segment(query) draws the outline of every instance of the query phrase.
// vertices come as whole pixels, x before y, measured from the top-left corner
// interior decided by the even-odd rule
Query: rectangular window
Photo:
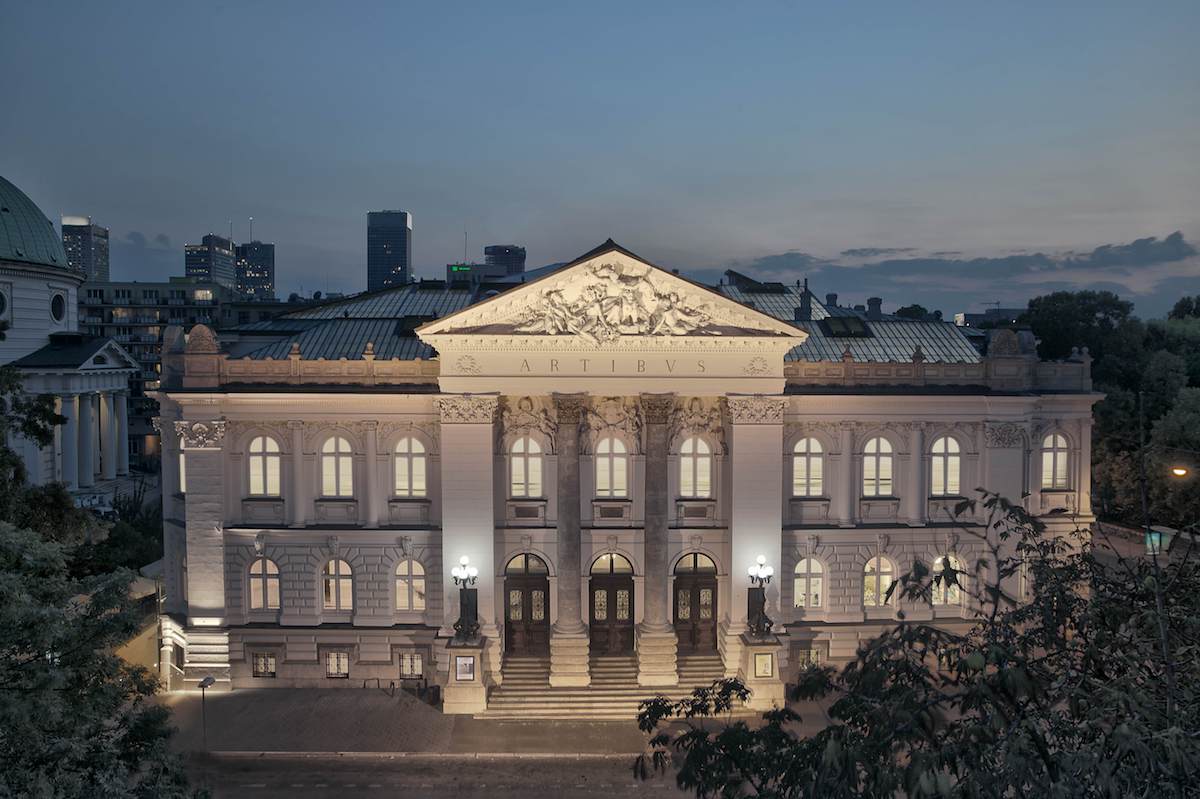
[[[182,450],[179,454],[179,493],[184,494],[186,493],[186,467],[185,454]]]
[[[421,654],[416,652],[400,652],[400,677],[404,679],[411,679],[423,677],[423,659]]]
[[[542,496],[542,459],[540,455],[528,459],[529,474],[528,483],[528,492],[525,496],[538,497]]]
[[[338,495],[337,474],[337,463],[335,457],[326,456],[321,458],[322,474],[322,495],[329,497]]]
[[[276,678],[276,658],[274,654],[270,653],[253,653],[253,677],[258,678]]]
[[[696,478],[695,493],[691,496],[702,497],[711,497],[711,467],[712,461],[707,457],[698,457],[696,464]]]
[[[696,496],[696,488],[692,470],[687,466],[691,465],[686,463],[681,470],[680,479],[680,495],[684,497],[692,497]]]
[[[349,675],[349,656],[348,652],[340,651],[338,652],[326,652],[326,674],[327,678],[336,679],[348,679]]]
[[[426,460],[424,456],[412,458],[412,496],[418,497],[422,497],[426,496],[427,489],[426,482]]]

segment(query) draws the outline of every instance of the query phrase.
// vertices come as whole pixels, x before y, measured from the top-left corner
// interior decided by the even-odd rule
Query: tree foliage
[[[798,731],[799,714],[789,707],[766,713],[760,726],[739,721],[714,728],[697,720],[730,707],[747,692],[737,680],[717,683],[678,703],[661,698],[645,701],[638,721],[653,737],[654,752],[635,763],[635,772],[675,768],[677,785],[700,796],[841,797],[1193,797],[1200,778],[1200,581],[1195,557],[1165,563],[1104,558],[1082,533],[1070,539],[1046,536],[1043,524],[998,496],[984,494],[980,500],[990,516],[984,537],[991,558],[971,579],[949,568],[936,573],[917,563],[894,587],[906,597],[928,601],[931,591],[948,583],[959,584],[972,598],[976,621],[963,634],[904,620],[860,648],[855,659],[841,670],[813,667],[802,673],[792,699],[828,701],[831,722],[811,736]],[[1023,571],[1033,588],[1028,603],[1016,596]],[[663,728],[671,722],[684,724],[679,733]],[[976,501],[966,501],[959,511],[972,510]]]

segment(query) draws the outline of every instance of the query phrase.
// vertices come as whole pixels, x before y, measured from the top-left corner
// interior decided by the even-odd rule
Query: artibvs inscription
[[[704,359],[658,358],[565,357],[527,358],[520,360],[519,372],[523,374],[606,375],[616,374],[643,375],[695,375],[706,374],[708,369]]]

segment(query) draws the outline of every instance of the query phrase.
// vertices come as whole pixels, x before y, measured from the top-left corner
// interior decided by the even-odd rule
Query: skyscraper
[[[86,216],[62,216],[61,221],[63,246],[66,254],[69,267],[83,273],[88,281],[108,281],[110,273],[109,262],[109,230],[92,222],[91,218]]]
[[[258,299],[273,299],[275,287],[275,244],[253,241],[236,246],[237,289],[240,294]]]
[[[514,245],[489,245],[484,248],[485,262],[488,266],[504,267],[503,274],[508,275],[519,274],[525,272],[526,248]]]
[[[390,286],[403,285],[408,282],[411,272],[412,225],[411,215],[405,211],[379,211],[368,213],[367,244],[367,290],[377,290]]]
[[[208,234],[202,238],[202,244],[197,245],[185,244],[185,272],[186,276],[214,282],[232,289],[237,289],[237,277],[234,245],[230,240],[213,234]]]

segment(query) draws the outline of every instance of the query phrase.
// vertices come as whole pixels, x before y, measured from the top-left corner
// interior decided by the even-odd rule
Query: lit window
[[[263,556],[255,559],[251,565],[249,574],[250,584],[250,606],[251,610],[279,609],[280,605],[280,579],[278,566],[275,562]]]
[[[252,654],[252,676],[256,678],[276,678],[276,656],[272,653],[264,653],[261,652]]]
[[[543,493],[542,480],[542,451],[540,446],[533,438],[523,437],[513,442],[510,452],[510,495],[515,498],[541,497]]]
[[[321,453],[322,495],[326,497],[353,497],[353,460],[351,447],[349,441],[342,437],[333,437],[324,442]]]
[[[698,437],[690,437],[684,441],[680,451],[680,496],[688,498],[708,498],[712,496],[712,472],[713,460],[711,448],[706,441]]]
[[[325,610],[340,611],[349,611],[353,609],[353,574],[349,565],[345,560],[335,559],[327,562],[323,574],[323,605]]]
[[[417,652],[400,652],[400,677],[403,679],[413,679],[422,677],[424,673],[423,668],[423,658],[421,654]]]
[[[263,496],[278,497],[280,493],[280,482],[281,460],[279,444],[272,438],[260,435],[252,440],[249,449],[249,495],[254,496]]]
[[[799,608],[819,608],[823,606],[823,566],[813,558],[804,558],[797,563],[794,572],[794,607]]]
[[[869,440],[864,448],[863,461],[863,497],[889,497],[893,495],[893,463],[892,446],[886,438],[876,437]]]
[[[792,495],[798,497],[818,497],[823,495],[823,451],[820,442],[813,438],[806,438],[796,443],[793,453],[793,480]]]
[[[936,497],[959,496],[961,492],[960,476],[961,466],[960,447],[956,439],[944,435],[934,441],[931,451],[931,495]]]
[[[179,470],[179,492],[182,494],[186,494],[186,467],[185,452],[181,450],[179,454],[178,462]]]
[[[863,592],[863,604],[867,607],[878,607],[886,605],[889,601],[888,591],[894,581],[895,571],[893,566],[887,558],[878,556],[869,560],[864,569]]]
[[[1068,452],[1067,441],[1063,435],[1055,433],[1045,436],[1042,445],[1042,463],[1041,484],[1042,488],[1052,490],[1069,488],[1068,469]]]
[[[961,585],[963,578],[960,562],[954,556],[948,555],[935,559],[932,575],[936,578],[941,578],[933,587],[933,605],[958,605],[961,601]],[[955,582],[951,583],[945,573],[947,567],[954,572]]]
[[[424,611],[426,607],[426,582],[424,569],[419,562],[413,559],[407,559],[402,561],[397,565],[395,576],[396,610],[401,611]]]
[[[424,444],[415,438],[405,437],[398,442],[395,451],[395,495],[399,497],[425,497],[427,492],[426,481],[426,450]]]
[[[628,460],[626,447],[622,440],[612,437],[606,437],[599,442],[596,449],[596,495],[600,497],[621,498],[628,496]]]
[[[336,679],[348,679],[349,675],[349,653],[344,651],[326,652],[326,674],[327,678]]]

